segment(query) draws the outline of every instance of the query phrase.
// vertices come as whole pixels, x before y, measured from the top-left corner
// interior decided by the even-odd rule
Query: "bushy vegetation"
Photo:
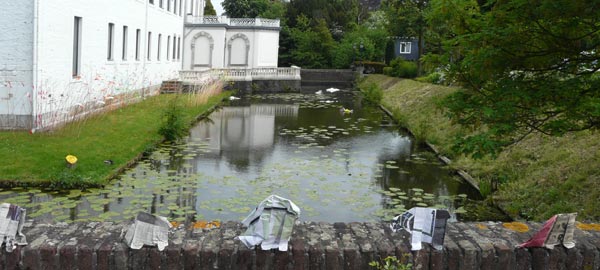
[[[411,61],[407,61],[402,58],[396,58],[390,62],[390,65],[388,69],[384,70],[384,74],[390,76],[402,78],[415,78],[417,75],[417,64]]]
[[[379,86],[377,84],[373,83],[368,83],[370,84],[363,85],[359,88],[363,94],[365,102],[366,101],[375,104],[379,104],[381,101],[383,97],[383,92]]]
[[[175,141],[185,136],[188,132],[187,128],[189,124],[185,120],[185,115],[183,110],[183,106],[178,98],[173,98],[169,103],[163,112],[162,122],[160,127],[158,131],[166,140],[171,141]]]
[[[600,180],[600,138],[596,131],[589,130],[572,132],[559,137],[540,134],[532,134],[519,142],[497,153],[496,158],[486,155],[476,159],[454,148],[455,138],[475,134],[478,130],[456,124],[447,115],[442,102],[445,98],[460,90],[459,88],[436,85],[378,75],[372,75],[359,85],[364,86],[374,83],[380,86],[383,90],[382,104],[392,111],[399,121],[423,139],[433,144],[445,155],[453,159],[452,168],[468,171],[480,184],[484,193],[489,194],[488,201],[500,206],[514,218],[524,218],[538,221],[542,221],[557,213],[578,212],[580,220],[600,220],[600,205],[597,200],[600,196],[600,188],[597,184]],[[498,190],[494,191],[492,187],[497,185]],[[478,128],[485,129],[483,124]]]

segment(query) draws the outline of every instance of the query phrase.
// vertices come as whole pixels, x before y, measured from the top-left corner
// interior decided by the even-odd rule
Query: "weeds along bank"
[[[222,83],[217,82],[194,90],[200,90],[195,93],[152,96],[140,102],[82,118],[51,131],[31,134],[27,132],[0,132],[0,186],[53,186],[57,188],[65,188],[102,185],[159,142],[172,133],[181,133],[180,129],[188,130],[198,116],[208,111],[223,100],[228,94],[222,92]],[[66,165],[65,156],[72,155],[77,156],[77,163],[69,169]]]
[[[522,141],[502,151],[495,160],[489,157],[474,159],[453,151],[452,146],[457,135],[469,134],[469,130],[454,124],[445,115],[442,103],[443,98],[459,89],[458,88],[436,85],[372,74],[359,84],[361,89],[375,83],[383,92],[382,105],[391,111],[400,124],[410,129],[418,140],[425,141],[433,144],[445,155],[452,159],[451,166],[456,169],[463,169],[477,180],[483,195],[487,196],[487,200],[499,206],[514,218],[523,218],[542,221],[557,213],[579,212],[578,220],[600,220],[600,135],[591,131],[574,132],[561,137],[551,137],[538,134],[531,135]]]

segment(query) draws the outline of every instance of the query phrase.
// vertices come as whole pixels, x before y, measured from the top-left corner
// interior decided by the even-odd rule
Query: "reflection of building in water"
[[[296,118],[298,114],[299,105],[276,105],[258,104],[247,107],[226,107],[211,114],[210,118],[211,122],[198,125],[191,130],[191,138],[196,139],[210,139],[210,148],[214,150],[230,150],[234,151],[265,148],[273,145],[275,130],[275,117],[279,116]]]

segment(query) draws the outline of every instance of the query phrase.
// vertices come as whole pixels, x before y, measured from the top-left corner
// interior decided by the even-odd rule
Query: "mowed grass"
[[[151,148],[162,140],[162,136],[158,132],[162,119],[162,114],[169,103],[177,95],[157,95],[140,102],[87,118],[81,121],[72,123],[54,131],[31,134],[27,132],[0,132],[0,184],[7,185],[34,186],[45,186],[58,181],[62,181],[61,177],[73,177],[78,179],[80,186],[97,185],[103,185],[116,173],[146,150]],[[185,101],[185,120],[191,124],[195,118],[220,102],[228,93],[222,93],[203,100],[200,104]],[[77,156],[78,160],[74,168],[67,168],[65,158],[68,154]],[[105,164],[108,159],[114,164]]]
[[[452,151],[452,144],[457,134],[467,134],[474,132],[453,123],[445,115],[444,110],[439,104],[443,98],[459,89],[455,87],[449,87],[393,78],[381,75],[371,75],[361,85],[372,83],[379,85],[385,94],[381,104],[391,111],[400,123],[411,130],[419,140],[432,143],[445,155],[453,160],[452,167],[465,170],[483,185],[495,181],[500,182],[499,189],[487,198],[517,219],[544,220],[557,213],[578,212],[578,220],[600,220],[600,134],[596,131],[589,131],[574,132],[561,137],[551,137],[538,134],[534,134],[501,152],[496,159],[489,158],[475,159]]]

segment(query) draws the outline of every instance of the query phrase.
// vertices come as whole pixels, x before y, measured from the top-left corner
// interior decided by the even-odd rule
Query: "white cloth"
[[[390,227],[395,232],[403,229],[410,233],[411,233],[411,250],[420,250],[423,242],[432,244],[435,249],[440,250],[443,248],[443,241],[445,233],[446,222],[449,217],[449,213],[445,210],[439,210],[432,208],[415,207],[394,218]]]
[[[26,213],[26,209],[22,208],[18,206],[7,203],[2,203],[0,206],[0,237],[6,245],[6,252],[12,252],[14,248],[18,245],[27,245],[26,237],[22,232],[22,228],[24,224],[25,220]]]
[[[172,226],[165,217],[157,216],[147,213],[139,212],[134,222],[127,231],[125,238],[126,243],[133,249],[141,249],[144,245],[157,246],[159,251],[162,251],[168,244],[168,234],[169,230]]]
[[[290,200],[275,195],[271,195],[260,203],[242,222],[248,228],[243,234],[237,237],[239,240],[249,248],[259,244],[263,250],[277,249],[281,251],[288,251],[288,243],[292,233],[294,224],[301,212],[299,207]]]

